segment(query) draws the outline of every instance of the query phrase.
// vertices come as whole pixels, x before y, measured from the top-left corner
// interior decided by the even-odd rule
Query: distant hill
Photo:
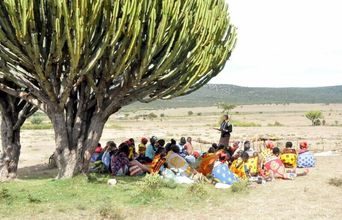
[[[309,88],[271,88],[249,87],[244,87],[232,85],[220,84],[208,84],[197,91],[186,96],[180,97],[170,100],[162,101],[164,100],[158,100],[148,104],[139,103],[135,103],[128,108],[135,107],[151,109],[159,108],[182,107],[201,107],[212,106],[220,102],[223,102],[231,104],[255,104],[286,103],[342,103],[342,86],[321,87]]]

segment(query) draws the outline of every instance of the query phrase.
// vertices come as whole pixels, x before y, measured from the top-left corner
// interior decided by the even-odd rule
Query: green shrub
[[[194,113],[192,111],[188,111],[188,116],[192,116]]]
[[[310,111],[305,113],[305,117],[311,121],[313,126],[320,126],[321,124],[320,118],[321,119],[325,118],[324,117],[322,112],[320,111]]]
[[[42,117],[36,116],[32,116],[30,122],[32,123],[30,124],[36,125],[40,125],[43,121]]]
[[[35,197],[30,194],[28,194],[27,198],[30,203],[40,203],[43,201],[40,199]]]
[[[203,114],[200,112],[196,114],[198,115],[196,116],[201,116]]]
[[[104,207],[99,210],[99,212],[100,216],[104,219],[113,220],[122,220],[126,219],[126,217],[122,212],[122,211],[112,207]]]
[[[248,191],[248,181],[242,181],[238,182],[235,182],[231,187],[231,191],[234,193],[240,193]]]
[[[159,117],[154,113],[153,112],[149,114],[148,117],[149,119],[153,119]]]
[[[208,193],[206,189],[205,188],[203,183],[195,183],[197,184],[193,184],[188,187],[187,191],[194,196],[199,197],[203,197],[207,195]]]
[[[233,126],[240,127],[261,127],[261,125],[257,123],[253,122],[238,121],[234,121],[232,122]]]

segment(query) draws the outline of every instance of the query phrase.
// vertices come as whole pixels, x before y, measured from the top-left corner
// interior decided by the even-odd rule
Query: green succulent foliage
[[[122,95],[127,97],[134,96],[137,100],[148,102],[159,98],[166,99],[187,94],[199,88],[220,72],[229,58],[236,42],[236,28],[231,25],[228,12],[228,7],[224,0],[61,0],[1,0],[0,7],[0,75],[14,82],[19,86],[28,90],[33,97],[43,102],[57,103],[62,107],[66,105],[71,90],[85,81],[95,96],[110,100],[117,95],[117,88],[121,88]]]

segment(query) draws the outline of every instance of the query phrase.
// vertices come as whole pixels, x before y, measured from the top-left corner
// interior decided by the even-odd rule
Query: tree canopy
[[[111,0],[4,0],[0,2],[0,78],[15,83],[15,87],[5,83],[0,83],[0,90],[36,105],[48,115],[54,127],[59,167],[64,167],[69,163],[66,158],[74,157],[74,161],[84,161],[87,150],[91,151],[101,136],[104,124],[110,116],[124,106],[136,101],[147,102],[157,99],[167,99],[191,93],[205,84],[220,72],[229,58],[236,42],[236,30],[230,22],[227,6],[224,0],[143,0],[137,1]],[[62,168],[59,175],[64,175],[66,169]]]

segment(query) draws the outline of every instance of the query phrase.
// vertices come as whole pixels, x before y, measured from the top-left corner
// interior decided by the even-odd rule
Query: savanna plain
[[[298,177],[293,181],[279,180],[269,183],[225,190],[216,188],[209,184],[196,184],[192,186],[177,185],[172,183],[159,182],[150,178],[134,177],[117,178],[118,184],[112,188],[106,185],[107,176],[88,176],[82,175],[70,180],[53,180],[57,170],[49,168],[48,161],[54,150],[54,135],[45,115],[38,115],[41,119],[39,126],[29,118],[22,131],[22,147],[17,180],[0,184],[0,219],[342,219],[342,104],[269,104],[267,105],[242,105],[231,110],[231,119],[234,126],[231,141],[251,140],[255,146],[263,143],[257,139],[270,137],[276,140],[276,146],[283,147],[286,141],[292,141],[296,147],[301,140],[308,141],[310,150],[316,153],[327,152],[327,156],[317,156],[317,164],[305,177]],[[179,140],[182,136],[192,136],[196,150],[206,151],[212,142],[217,142],[220,136],[213,128],[218,126],[221,110],[216,107],[198,107],[194,108],[171,108],[162,110],[131,108],[121,110],[108,121],[101,140],[102,146],[111,139],[118,143],[132,137],[138,142],[141,137],[155,135],[168,141],[172,138]],[[325,126],[311,126],[311,122],[305,117],[305,113],[314,110],[321,110],[324,116]]]

